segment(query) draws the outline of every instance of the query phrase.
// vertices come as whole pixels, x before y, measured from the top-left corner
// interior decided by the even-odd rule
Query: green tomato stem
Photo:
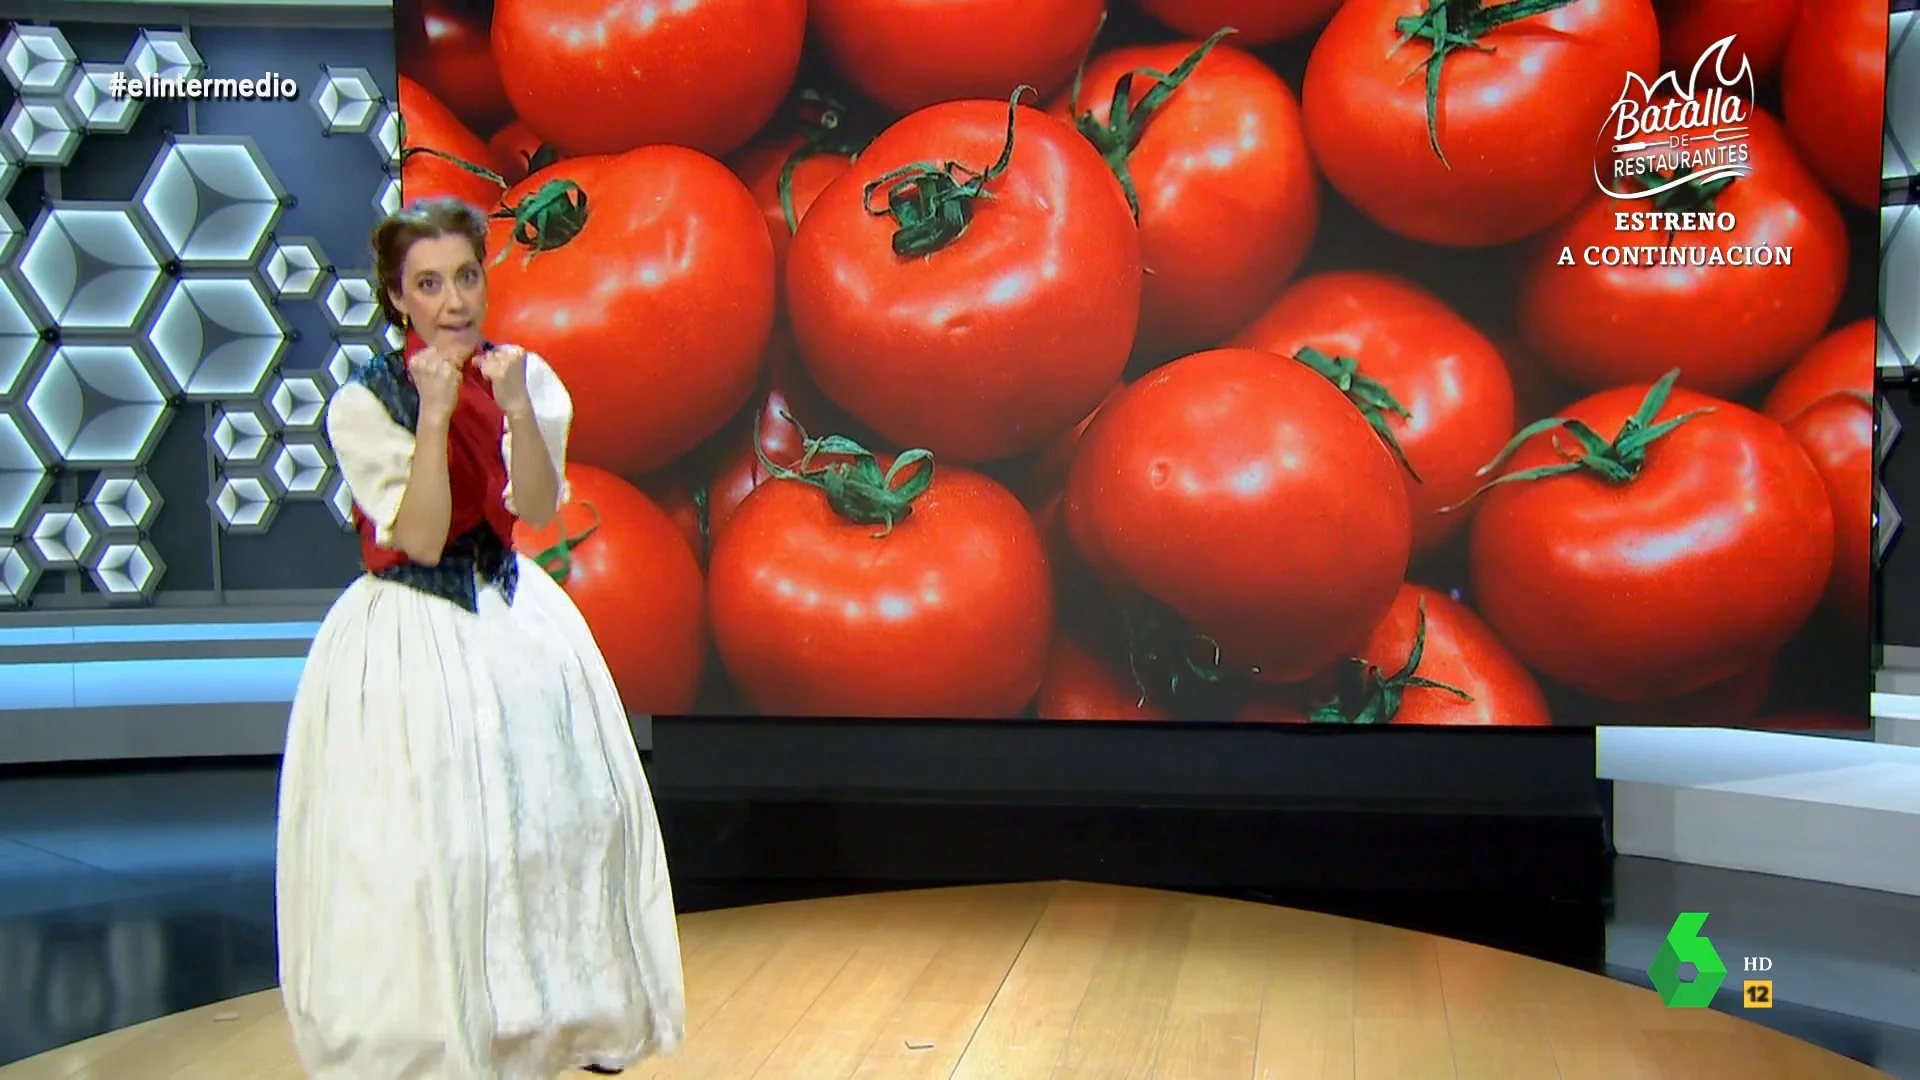
[[[576,182],[566,179],[555,179],[545,183],[515,205],[495,212],[492,217],[513,222],[510,241],[495,258],[495,266],[502,262],[516,244],[526,249],[524,260],[529,262],[535,254],[560,248],[575,239],[585,228],[589,217],[587,193]]]
[[[1311,722],[1362,725],[1389,724],[1397,717],[1408,689],[1433,689],[1452,695],[1463,703],[1472,703],[1472,696],[1460,688],[1420,676],[1416,673],[1423,659],[1426,634],[1425,604],[1422,598],[1418,608],[1415,639],[1408,659],[1401,669],[1390,675],[1359,657],[1350,662],[1354,685],[1310,711],[1309,718]]]
[[[1418,40],[1427,43],[1431,54],[1413,70],[1425,73],[1426,120],[1430,146],[1443,165],[1451,168],[1441,147],[1438,132],[1439,99],[1445,62],[1450,54],[1462,49],[1492,53],[1493,49],[1479,42],[1483,36],[1496,29],[1564,7],[1577,0],[1509,0],[1489,5],[1480,0],[1429,0],[1422,14],[1397,18],[1394,28],[1399,35],[1394,52]]]
[[[1477,474],[1483,477],[1495,474],[1532,438],[1563,431],[1579,444],[1577,449],[1565,448],[1556,437],[1555,446],[1565,460],[1557,463],[1525,469],[1498,477],[1482,485],[1460,503],[1444,508],[1442,512],[1457,511],[1491,489],[1507,484],[1529,482],[1586,471],[1611,484],[1624,485],[1636,479],[1645,467],[1648,449],[1660,439],[1690,421],[1716,410],[1707,406],[1661,422],[1655,422],[1682,372],[1674,368],[1650,387],[1636,413],[1625,420],[1610,442],[1582,421],[1558,417],[1545,418],[1524,428]]]
[[[1294,359],[1328,380],[1357,407],[1382,441],[1416,483],[1423,483],[1387,422],[1388,414],[1410,421],[1411,414],[1384,385],[1362,373],[1357,360],[1346,356],[1332,356],[1311,347],[1304,347],[1294,355]]]
[[[1022,85],[1014,90],[1008,102],[1008,118],[1004,145],[998,160],[984,171],[976,171],[951,160],[943,164],[916,162],[890,171],[863,188],[863,204],[870,215],[891,217],[896,226],[891,245],[895,254],[902,257],[924,257],[939,251],[960,238],[972,220],[975,200],[989,196],[984,188],[1008,169],[1014,150],[1016,113],[1022,96],[1037,93],[1032,86]],[[885,192],[884,203],[874,206],[874,195]]]
[[[815,439],[796,424],[804,444],[801,458],[791,466],[775,463],[766,453],[761,440],[760,418],[756,416],[754,426],[754,453],[772,480],[800,482],[819,489],[827,498],[830,507],[840,518],[854,524],[882,526],[874,538],[884,538],[912,514],[915,502],[929,491],[934,474],[934,457],[927,449],[910,449],[899,454],[891,466],[883,470],[875,454],[854,440],[838,434]],[[836,460],[819,464],[816,459],[825,456]]]
[[[425,156],[445,161],[501,187],[503,191],[509,186],[505,178],[494,171],[433,147],[407,145],[407,127],[404,113],[398,113],[397,118],[400,146],[399,164],[403,169],[407,162],[418,156]]]
[[[1077,129],[1102,155],[1120,183],[1136,221],[1140,213],[1137,190],[1129,168],[1130,157],[1143,137],[1154,115],[1190,77],[1199,65],[1224,38],[1238,31],[1227,26],[1215,32],[1193,50],[1170,72],[1164,73],[1140,67],[1122,74],[1115,84],[1106,123],[1097,120],[1091,111],[1078,112],[1075,119]],[[1085,67],[1084,61],[1074,77],[1070,98],[1071,108],[1079,111]],[[1152,80],[1153,86],[1136,105],[1132,100],[1135,76]]]
[[[601,526],[602,518],[596,506],[588,501],[572,504],[585,508],[592,519],[579,533],[570,533],[565,526],[564,517],[559,521],[558,534],[555,543],[533,555],[531,559],[557,583],[563,585],[569,580],[573,567],[573,549],[593,536]]]
[[[849,112],[839,101],[826,94],[806,88],[796,95],[795,124],[804,142],[783,163],[777,178],[776,187],[784,218],[790,233],[798,232],[798,216],[793,202],[792,183],[797,167],[808,159],[820,156],[842,156],[853,162],[871,140],[872,132],[857,132],[848,120]]]

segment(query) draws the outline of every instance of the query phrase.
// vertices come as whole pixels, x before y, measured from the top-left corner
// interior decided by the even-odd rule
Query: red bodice
[[[451,506],[448,543],[484,524],[510,549],[515,518],[506,508],[503,497],[509,474],[502,452],[505,418],[492,396],[491,385],[472,360],[465,367],[448,436],[448,474]],[[375,573],[409,562],[406,553],[380,546],[374,539],[374,526],[355,506],[355,522],[367,571]]]

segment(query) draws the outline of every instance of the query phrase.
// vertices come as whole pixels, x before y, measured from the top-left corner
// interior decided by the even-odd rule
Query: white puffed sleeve
[[[333,394],[326,411],[325,430],[340,472],[360,512],[374,526],[376,543],[387,547],[392,545],[392,532],[410,474],[415,442],[413,435],[394,421],[372,391],[357,383],[347,383]]]
[[[537,354],[528,351],[524,359],[527,388],[536,423],[547,449],[549,457],[559,474],[558,501],[563,504],[571,499],[565,471],[567,447],[573,411],[570,395],[550,366]],[[517,515],[512,488],[512,433],[509,427],[502,441],[502,454],[508,477],[502,500],[508,511]]]

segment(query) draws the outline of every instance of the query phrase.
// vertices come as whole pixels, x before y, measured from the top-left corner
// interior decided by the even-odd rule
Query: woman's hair
[[[371,243],[379,287],[378,301],[385,316],[393,325],[403,326],[406,320],[391,297],[403,290],[404,263],[409,250],[419,241],[446,236],[461,236],[469,241],[477,259],[484,261],[487,236],[487,219],[480,210],[456,198],[436,196],[408,206],[383,220],[372,233]]]

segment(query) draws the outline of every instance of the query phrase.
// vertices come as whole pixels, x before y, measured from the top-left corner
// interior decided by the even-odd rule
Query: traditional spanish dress
[[[409,473],[420,401],[402,358],[392,353],[365,364],[329,401],[326,431],[355,504],[366,572],[333,604],[316,636],[294,701],[281,779],[277,887],[282,992],[300,1058],[313,1080],[546,1080],[585,1064],[619,1069],[677,1045],[685,1023],[682,972],[668,870],[649,789],[614,682],[580,614],[557,584],[512,549],[511,438],[478,363],[467,364],[449,437],[450,539],[437,566],[420,566],[388,546]],[[556,465],[563,465],[573,408],[564,387],[540,357],[527,355],[527,383],[539,430]]]

